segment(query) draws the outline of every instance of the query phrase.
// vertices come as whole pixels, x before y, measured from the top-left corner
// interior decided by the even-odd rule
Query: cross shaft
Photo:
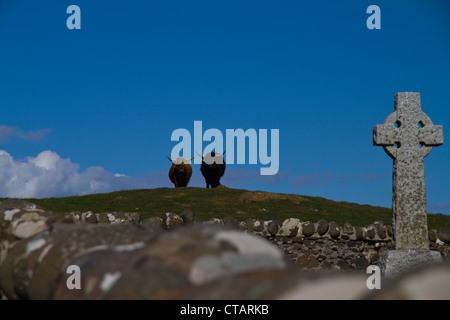
[[[424,158],[430,153],[432,148],[443,144],[443,127],[434,125],[428,116],[421,110],[420,93],[405,92],[396,94],[394,112],[388,116],[382,125],[375,125],[373,132],[373,143],[377,146],[382,146],[389,156],[394,159],[393,172],[393,190],[392,207],[393,245],[395,249],[402,250],[415,249],[413,250],[429,249],[428,240],[424,162]]]

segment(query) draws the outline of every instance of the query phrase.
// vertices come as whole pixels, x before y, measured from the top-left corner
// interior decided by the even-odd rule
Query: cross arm
[[[378,146],[387,146],[392,145],[397,141],[398,131],[398,127],[397,129],[394,125],[384,124],[382,125],[376,125],[373,129],[373,145]]]
[[[419,133],[419,137],[422,143],[427,146],[438,146],[443,144],[444,143],[443,138],[443,126],[441,125],[435,125],[429,126],[427,125],[420,129]]]

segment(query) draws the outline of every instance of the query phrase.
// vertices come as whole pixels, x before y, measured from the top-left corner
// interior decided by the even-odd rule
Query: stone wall
[[[277,245],[287,257],[299,267],[310,270],[324,269],[329,270],[340,270],[365,269],[370,265],[377,265],[380,253],[391,248],[392,227],[389,225],[385,226],[382,221],[376,221],[372,224],[364,227],[358,226],[353,226],[349,223],[339,225],[333,221],[329,222],[323,219],[317,222],[305,221],[295,218],[287,219],[283,221],[277,220],[271,220],[267,221],[255,219],[249,219],[244,222],[238,222],[234,217],[227,217],[223,219],[214,218],[202,223],[216,224],[266,238]],[[198,222],[192,212],[188,210],[179,215],[172,213],[166,213],[163,218],[154,217],[144,220],[143,223],[153,223],[168,229],[174,229],[181,225]],[[450,231],[429,230],[429,246],[431,250],[439,251],[445,260],[450,258]]]
[[[382,221],[376,221],[372,224],[364,227],[358,226],[352,226],[349,222],[342,225],[324,220],[320,220],[314,223],[309,221],[303,222],[295,218],[291,218],[282,222],[274,220],[270,221],[249,220],[243,225],[242,229],[264,237],[276,243],[298,266],[308,269],[332,269],[337,270],[366,269],[368,265],[377,265],[380,253],[391,248],[392,227],[389,225],[385,226]],[[444,259],[448,259],[450,255],[450,231],[429,230],[429,248],[440,252]]]
[[[378,264],[378,253],[390,248],[391,228],[377,221],[367,227],[357,227],[346,223],[342,226],[323,220],[314,223],[293,218],[283,221],[273,220],[267,221],[250,219],[242,223],[231,217],[201,221],[189,210],[179,214],[167,213],[160,217],[153,217],[140,221],[138,213],[98,213],[86,212],[54,213],[23,200],[8,200],[0,203],[0,238],[1,242],[0,291],[4,299],[285,299],[302,297],[311,298],[310,283],[319,280],[315,276],[319,271],[328,285],[345,285],[339,298],[374,298],[374,293],[367,290],[365,269],[370,264]],[[430,249],[439,251],[448,260],[450,243],[449,232],[430,230]],[[81,290],[68,290],[68,268],[75,265],[82,271]],[[450,268],[442,270],[444,289],[449,288]],[[325,289],[318,298],[326,298],[329,293]],[[304,272],[311,269],[317,272]]]

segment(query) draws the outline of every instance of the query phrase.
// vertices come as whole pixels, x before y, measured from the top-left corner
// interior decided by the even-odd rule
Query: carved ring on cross
[[[382,127],[389,127],[394,128],[396,134],[394,135],[397,136],[398,134],[398,129],[401,124],[400,124],[398,120],[398,116],[397,112],[393,112],[387,117],[383,123]],[[401,146],[398,141],[388,145],[383,145],[385,152],[393,159],[397,158],[397,151]],[[420,130],[426,127],[433,127],[433,123],[429,117],[423,112],[421,112],[420,120],[417,124],[417,129]],[[429,145],[421,144],[419,148],[422,156],[425,157],[430,153],[433,147]],[[376,132],[373,133],[376,135]],[[392,139],[395,141],[396,139]]]

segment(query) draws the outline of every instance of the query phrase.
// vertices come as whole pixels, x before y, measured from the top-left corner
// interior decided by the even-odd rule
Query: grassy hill
[[[141,213],[141,220],[151,216],[163,217],[166,212],[180,213],[185,210],[189,209],[193,211],[197,217],[206,220],[213,217],[220,218],[231,216],[240,221],[244,221],[249,218],[268,220],[273,219],[283,220],[292,217],[315,222],[322,219],[339,223],[349,222],[354,225],[365,226],[379,219],[390,226],[391,222],[391,209],[345,202],[337,202],[318,197],[314,197],[256,191],[251,191],[221,187],[213,189],[187,187],[189,188],[161,188],[123,191],[101,194],[60,198],[34,199],[27,199],[30,201],[40,205],[54,212],[68,212],[77,210],[98,212],[112,212],[117,211]],[[450,216],[441,214],[428,214],[428,229],[450,230]]]

